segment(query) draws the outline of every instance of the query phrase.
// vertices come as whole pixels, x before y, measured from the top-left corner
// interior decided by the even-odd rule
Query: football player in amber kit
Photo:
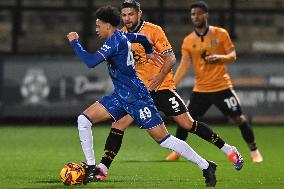
[[[228,75],[226,64],[236,60],[236,51],[227,31],[222,28],[208,25],[208,5],[203,2],[197,2],[192,4],[190,9],[192,22],[194,27],[194,31],[184,38],[182,46],[182,56],[180,64],[175,74],[175,81],[177,85],[184,77],[191,63],[193,67],[195,76],[195,84],[190,99],[190,103],[188,107],[190,115],[195,119],[203,116],[213,103],[225,116],[229,116],[239,127],[243,138],[248,145],[251,152],[252,162],[262,162],[263,160],[262,156],[258,150],[255,139],[252,127],[249,124],[243,113],[237,96],[234,90],[229,74]],[[176,137],[182,140],[186,140],[188,133],[185,129],[178,127],[176,133]],[[167,157],[168,160],[176,160],[180,156],[174,152]]]

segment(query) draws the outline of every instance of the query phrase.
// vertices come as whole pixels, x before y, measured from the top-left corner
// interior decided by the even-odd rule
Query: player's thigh
[[[202,117],[210,107],[212,104],[210,100],[210,97],[208,93],[192,92],[191,96],[190,97],[190,101],[188,107],[189,112],[192,117],[194,120],[198,118],[198,117]]]
[[[83,113],[87,116],[88,116],[89,120],[90,118],[92,122],[95,123],[103,121],[110,119],[111,119],[111,117],[107,110],[97,101],[98,102],[96,102],[87,108]]]
[[[133,121],[133,119],[128,113],[127,115],[123,117],[117,121],[112,123],[112,128],[115,128],[123,131],[130,126],[130,125]]]
[[[104,109],[104,111],[102,110],[104,113],[105,117],[109,119],[111,118],[116,121],[120,119],[126,115],[127,115],[127,113],[124,108],[122,103],[118,100],[119,96],[118,98],[115,94],[113,94],[109,96],[105,96],[98,101],[98,102],[101,106],[101,109]],[[95,115],[95,113],[93,113],[93,116],[96,117],[102,117],[99,115]],[[107,116],[106,114],[107,112]],[[106,120],[105,118],[104,120]]]
[[[227,116],[234,117],[242,115],[242,112],[239,100],[237,96],[237,95],[233,89],[228,89],[215,93],[213,97],[215,102],[214,103],[219,110],[225,115]]]
[[[192,117],[190,116],[189,112],[186,112],[179,115],[170,117],[180,126],[180,127],[186,129],[186,130],[190,130],[192,127],[193,121],[194,121]]]
[[[176,91],[177,90],[171,90],[167,89],[165,90],[160,90],[155,92],[151,92],[151,96],[153,99],[156,106],[158,110],[164,113],[167,117],[172,116],[177,116],[182,114],[188,111],[186,106],[184,102],[181,97],[180,97]]]
[[[152,99],[149,95],[149,97],[145,97],[136,101],[136,102],[132,104],[128,104],[127,107],[125,107],[130,116],[131,116],[139,127],[143,129],[148,129],[153,128],[164,123]]]

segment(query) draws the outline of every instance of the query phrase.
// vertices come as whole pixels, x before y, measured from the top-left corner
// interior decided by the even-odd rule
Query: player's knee
[[[247,123],[247,120],[245,116],[243,115],[239,115],[241,116],[236,116],[232,117],[233,121],[238,125],[241,125],[245,123],[246,121]]]
[[[123,122],[118,121],[117,122],[113,122],[112,124],[112,128],[117,129],[123,131],[129,126],[126,124],[121,123]]]
[[[77,120],[78,126],[78,130],[85,130],[91,127],[92,125],[91,121],[84,115],[82,114],[78,116]]]
[[[193,121],[191,125],[191,126],[190,130],[187,130],[191,133],[196,133],[197,132],[198,122],[197,121]]]

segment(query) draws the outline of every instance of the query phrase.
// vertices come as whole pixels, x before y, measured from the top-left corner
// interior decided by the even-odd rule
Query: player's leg
[[[172,136],[168,132],[159,113],[152,100],[152,98],[144,101],[146,102],[136,103],[140,105],[133,107],[130,111],[132,116],[137,124],[138,124],[140,128],[146,129],[150,136],[163,147],[173,150],[179,153],[188,160],[198,165],[201,170],[203,170],[203,174],[206,180],[205,181],[207,186],[215,186],[216,182],[216,178],[215,174],[216,168],[216,164],[213,162],[209,162],[204,159],[197,154],[187,143]]]
[[[206,160],[196,153],[186,142],[179,139],[169,134],[164,124],[148,129],[147,131],[149,134],[154,140],[160,144],[160,146],[174,151],[178,153],[183,157],[189,161],[193,162],[194,163],[203,171],[203,175],[205,179],[206,186],[215,186],[217,181],[216,180],[215,172],[217,166],[214,162]]]
[[[198,118],[203,116],[210,107],[211,106],[211,102],[208,100],[207,95],[207,94],[195,92],[192,92],[191,96],[190,97],[190,101],[188,105],[188,109],[189,113],[194,120],[197,120]],[[188,136],[188,132],[186,132],[186,130],[181,127],[178,127],[176,133],[176,137],[182,140],[186,140],[187,136]]]
[[[162,98],[154,98],[155,104],[156,102],[157,107],[161,106],[163,107],[163,111],[167,117],[171,117],[178,125],[180,127],[184,129],[184,132],[190,132],[209,142],[213,144],[226,154],[227,158],[228,156],[230,160],[236,156],[240,154],[239,153],[236,148],[224,142],[224,140],[215,133],[207,124],[198,121],[194,121],[193,119],[187,111],[187,109],[185,105],[177,93],[173,91],[168,90],[163,92],[164,94],[158,95]],[[173,151],[165,160],[175,160],[179,158],[179,154]],[[163,97],[168,99],[172,99],[175,103],[175,109],[171,108],[172,104],[166,102],[168,101],[161,101],[158,99],[163,99]],[[242,162],[234,162],[235,167],[238,171],[242,168]],[[203,100],[209,102],[206,104],[210,105],[210,101],[206,93],[206,97],[204,94]],[[198,113],[201,111],[197,109]],[[207,105],[202,107],[208,107]]]
[[[206,96],[206,94],[199,93],[193,92],[190,97],[190,101],[189,105],[188,110],[192,118],[195,120],[199,117],[203,116],[207,110],[208,110],[211,105]],[[185,141],[188,135],[188,130],[183,127],[179,126],[178,126],[176,130],[176,132],[175,136],[181,140],[183,140]],[[166,159],[167,160],[176,160],[180,157],[179,156],[176,152],[173,152],[167,156]],[[170,113],[169,116],[172,116]],[[188,117],[184,118],[187,119],[188,119]]]
[[[118,153],[122,144],[123,137],[124,133],[124,130],[133,122],[133,118],[129,115],[127,115],[117,121],[112,123],[112,127],[110,131],[105,144],[104,153],[100,162],[97,167],[101,169],[100,172],[102,172],[98,175],[97,180],[101,181],[105,180],[109,169],[115,157]]]
[[[97,102],[96,102],[89,107],[80,115],[78,117],[77,121],[79,134],[81,145],[83,151],[88,165],[95,165],[95,160],[93,148],[93,139],[92,130],[91,128],[94,123],[109,119],[111,118],[109,114],[106,110],[107,109],[103,108],[101,104]]]
[[[83,114],[78,117],[78,126],[80,139],[82,148],[84,153],[87,160],[87,167],[85,176],[83,184],[85,184],[89,182],[96,181],[95,173],[96,171],[95,161],[93,149],[93,137],[91,128],[92,124],[102,121],[110,119],[118,120],[119,119],[127,114],[123,107],[117,99],[116,95],[112,94],[114,95],[104,97],[86,109]]]
[[[173,118],[173,119],[178,125],[186,130],[191,133],[195,134],[201,138],[213,144],[217,147],[229,157],[234,156],[232,155],[237,153],[239,155],[240,155],[236,148],[228,144],[216,133],[206,124],[202,122],[197,121],[193,121],[191,117],[188,112],[187,112],[180,115],[171,117]],[[237,166],[236,169],[239,170],[243,167],[241,167]]]
[[[216,94],[216,98],[215,96],[216,101],[215,105],[221,110],[224,115],[227,115],[231,117],[231,118],[239,127],[243,138],[248,145],[250,149],[253,161],[254,162],[262,162],[263,160],[262,156],[258,150],[255,140],[255,138],[252,126],[250,125],[244,115],[243,115],[239,100],[237,96],[237,95],[233,89],[229,89],[227,90],[221,91],[220,93]]]

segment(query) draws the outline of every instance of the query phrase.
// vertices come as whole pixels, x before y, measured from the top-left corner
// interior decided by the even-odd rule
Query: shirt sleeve
[[[224,44],[224,48],[226,52],[235,47],[234,46],[234,45],[227,31],[225,29],[224,32],[222,34],[222,40]]]
[[[103,57],[105,61],[106,61],[115,55],[118,50],[120,44],[120,40],[119,42],[116,38],[109,38],[100,48],[97,52],[98,53]]]
[[[189,45],[189,39],[188,41],[186,37],[183,41],[181,49],[182,56],[187,57],[191,57],[191,55],[189,47],[190,43]]]
[[[94,67],[100,63],[104,61],[104,57],[98,50],[97,52],[92,54],[88,52],[82,47],[78,41],[79,40],[73,40],[72,39],[71,44],[76,54],[89,68],[93,68]]]
[[[172,48],[172,47],[167,38],[165,33],[162,29],[161,27],[157,27],[153,33],[154,34],[153,36],[154,46],[156,51],[162,54],[167,54],[165,53],[173,51]]]
[[[153,52],[153,47],[152,49],[153,45],[152,44],[145,35],[136,33],[125,33],[126,36],[131,43],[139,43],[144,47],[146,54],[149,54]]]

